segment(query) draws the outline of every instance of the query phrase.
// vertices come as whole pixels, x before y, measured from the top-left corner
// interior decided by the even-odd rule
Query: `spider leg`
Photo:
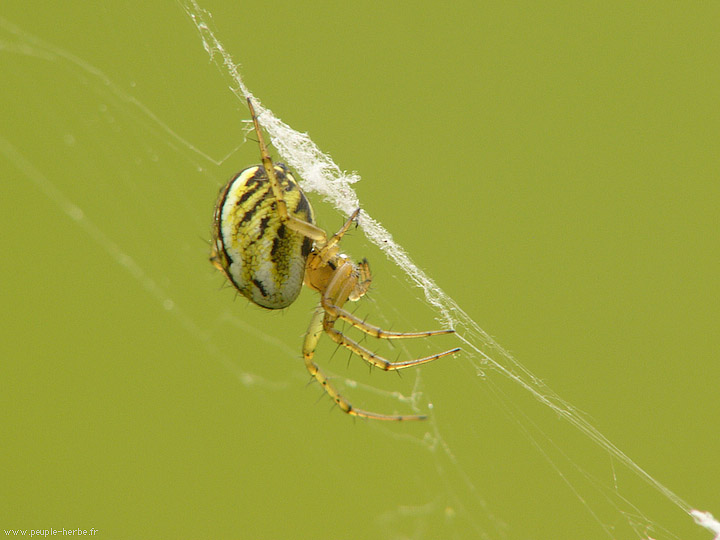
[[[292,216],[288,213],[286,201],[284,199],[282,188],[277,178],[272,160],[265,144],[257,117],[251,98],[247,97],[247,101],[260,147],[262,162],[274,195],[276,200],[276,207],[278,215],[283,223],[291,229],[311,239],[321,246],[327,244],[327,236],[324,230],[312,224]]]
[[[360,211],[360,207],[352,213],[340,229],[328,240],[326,245],[322,248],[328,251],[339,243],[344,235],[349,229],[351,225],[355,222]]]
[[[319,304],[314,313],[303,344],[303,355],[306,367],[311,376],[320,383],[324,391],[329,395],[342,411],[350,415],[364,418],[368,418],[391,421],[409,421],[422,420],[426,418],[424,415],[385,415],[371,412],[355,408],[343,397],[331,383],[327,377],[313,360],[314,352],[320,337],[324,331],[323,322],[325,315],[325,309]]]
[[[327,265],[329,261],[338,256],[338,245],[344,235],[349,229],[353,222],[355,222],[360,211],[359,207],[352,213],[340,229],[329,239],[325,236],[323,240],[319,241],[315,238],[315,244],[317,257],[311,264],[311,268],[314,270],[320,267]]]
[[[333,318],[343,320],[367,334],[377,338],[386,339],[400,339],[426,337],[438,335],[450,334],[456,332],[452,329],[448,329],[416,332],[396,332],[388,331],[376,326],[372,325],[357,317],[348,311],[333,304],[326,298],[322,297],[323,307]],[[455,349],[451,351],[447,353],[456,352],[460,349]]]
[[[433,361],[439,358],[453,354],[460,350],[460,348],[455,348],[425,357],[405,361],[395,362],[390,361],[364,347],[338,330],[334,328],[334,319],[330,316],[326,315],[323,319],[323,327],[325,332],[337,343],[347,348],[360,357],[369,364],[386,371],[398,370],[419,365]],[[422,337],[426,334],[411,337]]]

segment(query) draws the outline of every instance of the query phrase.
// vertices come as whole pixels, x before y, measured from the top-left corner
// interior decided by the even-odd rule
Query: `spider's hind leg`
[[[276,200],[276,209],[281,221],[289,228],[313,240],[319,245],[323,245],[327,243],[327,237],[324,231],[312,223],[308,223],[289,214],[284,196],[282,187],[277,177],[274,165],[267,149],[252,101],[248,96],[247,101],[258,140],[261,154],[262,163]]]

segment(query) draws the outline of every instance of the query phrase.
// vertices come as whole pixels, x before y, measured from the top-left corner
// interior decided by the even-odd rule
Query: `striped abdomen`
[[[303,282],[307,257],[312,248],[312,241],[282,224],[276,210],[276,202],[264,168],[260,165],[255,165],[240,172],[224,187],[219,196],[214,215],[212,261],[241,293],[251,301],[265,308],[274,309],[284,308],[293,302],[300,292]],[[285,165],[275,163],[274,170],[283,191],[289,214],[303,221],[314,223],[314,214],[306,197]]]

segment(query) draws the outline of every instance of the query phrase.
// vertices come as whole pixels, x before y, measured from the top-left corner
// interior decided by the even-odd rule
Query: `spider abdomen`
[[[265,170],[262,165],[255,165],[240,172],[224,187],[219,196],[214,214],[212,262],[223,272],[238,291],[255,304],[270,309],[280,309],[289,305],[297,298],[303,283],[307,258],[312,248],[312,240],[284,225],[278,215],[276,200]],[[285,165],[275,163],[274,170],[281,187],[289,215],[309,223],[314,223],[314,215],[308,200]]]

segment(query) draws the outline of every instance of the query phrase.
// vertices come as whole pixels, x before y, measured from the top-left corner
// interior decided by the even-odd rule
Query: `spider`
[[[365,322],[343,308],[346,301],[358,301],[367,291],[372,280],[368,260],[356,263],[339,251],[339,242],[358,217],[360,209],[355,210],[340,229],[329,239],[323,229],[316,226],[312,207],[288,168],[283,163],[273,163],[264,142],[252,101],[249,97],[247,101],[260,149],[262,164],[248,167],[233,177],[221,191],[214,212],[212,250],[210,260],[240,293],[252,302],[266,309],[284,309],[297,298],[303,283],[320,294],[320,301],[312,316],[302,349],[306,368],[344,413],[358,417],[396,421],[423,420],[425,415],[384,415],[355,408],[337,390],[313,360],[315,350],[323,331],[339,346],[345,347],[371,365],[387,371],[413,367],[458,352],[456,348],[421,358],[404,361],[392,362],[372,352],[334,327],[338,319],[375,338],[390,339],[418,338],[453,333],[453,329],[417,332],[390,332]]]

